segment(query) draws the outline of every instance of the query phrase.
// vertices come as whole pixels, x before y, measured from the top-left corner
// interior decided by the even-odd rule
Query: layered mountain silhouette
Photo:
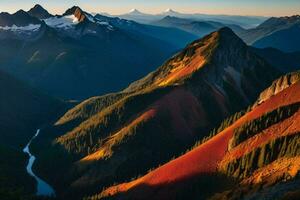
[[[290,52],[299,51],[299,40],[297,36],[299,33],[299,16],[283,17],[277,18],[273,17],[267,20],[261,24],[254,28],[249,29],[245,29],[235,23],[220,23],[219,21],[215,21],[203,20],[193,18],[175,17],[178,15],[173,15],[169,14],[171,15],[158,20],[151,23],[158,26],[169,27],[173,27],[197,35],[201,37],[216,30],[226,26],[229,27],[238,35],[248,44],[258,48],[275,48],[282,51],[286,52]]]
[[[48,176],[49,181],[57,187],[60,194],[66,198],[74,198],[84,194],[96,192],[96,188],[108,186],[116,181],[120,182],[145,173],[149,169],[157,166],[182,153],[196,141],[206,136],[208,132],[226,117],[243,108],[255,100],[261,91],[270,84],[279,73],[262,59],[252,52],[247,45],[228,28],[224,28],[199,40],[193,42],[182,51],[174,56],[158,69],[144,78],[133,83],[126,89],[118,93],[88,99],[67,112],[54,126],[44,130],[50,134],[38,142],[47,149],[40,149],[40,155],[47,157],[65,157],[62,161],[51,165],[45,160],[39,163],[42,172],[46,177],[55,167],[64,166],[66,171],[62,170],[54,176]],[[67,173],[63,182],[60,173]],[[53,132],[58,133],[62,136],[54,136]],[[50,148],[52,153],[48,154]]]
[[[252,28],[263,22],[263,21],[267,19],[266,17],[245,16],[229,15],[222,15],[204,14],[198,13],[192,14],[182,13],[177,11],[170,8],[168,8],[163,12],[156,14],[150,14],[144,13],[136,9],[133,9],[128,13],[116,16],[124,19],[133,20],[138,22],[141,23],[152,23],[161,19],[168,16],[174,17],[178,18],[191,19],[195,21],[213,21],[225,24],[235,24],[241,26],[245,28]]]
[[[297,15],[289,17],[278,17],[280,18],[273,17],[267,20],[263,23],[254,29],[250,29],[240,34],[240,37],[244,39],[244,41],[256,47],[262,48],[271,47],[279,49],[286,52],[299,51],[299,37],[298,37],[300,29],[299,23],[300,25],[300,17]]]
[[[237,35],[245,30],[241,27],[237,25],[229,24],[223,24],[219,22],[209,21],[202,21],[175,17],[171,15],[172,16],[167,16],[160,20],[152,23],[153,24],[159,26],[168,27],[172,27],[177,28],[196,35],[199,37],[201,37],[219,29],[223,27],[228,27],[232,29]]]
[[[7,27],[15,25],[16,26],[25,26],[29,24],[41,24],[40,20],[36,19],[36,18],[31,16],[26,12],[24,10],[20,10],[13,14],[5,13],[0,13],[0,26],[3,27]]]
[[[125,87],[129,83],[145,75],[153,70],[172,54],[182,48],[188,43],[225,25],[220,23],[209,21],[197,21],[172,17],[165,17],[155,25],[146,25],[127,20],[99,15],[93,16],[76,6],[69,9],[62,15],[52,16],[41,5],[37,5],[27,12],[20,10],[14,14],[0,13],[0,50],[1,54],[0,69],[7,72],[31,85],[40,89],[51,95],[66,99],[83,99],[93,96],[117,91]],[[286,26],[276,23],[265,22],[262,27],[276,26],[276,30]],[[239,36],[245,31],[236,25],[226,25],[233,29]],[[289,23],[294,25],[296,20],[294,16]],[[249,34],[254,32],[254,30],[249,30]],[[275,40],[284,42],[286,40]]]
[[[96,19],[106,21],[115,26],[123,30],[125,30],[135,34],[140,35],[140,34],[145,35],[165,41],[171,44],[176,47],[176,48],[181,49],[189,43],[199,38],[197,35],[172,27],[166,27],[158,26],[147,24],[141,24],[131,20],[127,20],[116,17],[109,17],[98,14],[96,14],[95,17]]]
[[[220,15],[186,14],[169,9],[158,15],[146,14],[134,9],[130,13],[117,17],[89,13],[74,5],[60,15],[53,15],[40,5],[36,5],[28,11],[20,10],[12,14],[0,12],[0,199],[45,199],[33,195],[36,190],[36,182],[27,172],[28,157],[21,151],[38,128],[42,132],[31,142],[30,151],[36,158],[33,168],[34,173],[54,188],[56,197],[44,197],[51,199],[146,199],[201,199],[222,200],[253,199],[282,200],[299,198],[299,160],[300,150],[299,141],[300,76],[299,67],[300,55],[298,47],[299,16],[271,18],[254,28],[244,29],[264,19],[259,17],[226,16]],[[136,19],[149,23],[143,24],[128,19]]]
[[[46,19],[40,20],[32,16],[35,10],[37,12],[42,10],[40,6],[36,6],[28,12],[20,11],[11,15],[7,13],[1,13],[6,17],[0,17],[0,25],[6,28],[0,29],[0,49],[1,55],[0,69],[1,69],[52,95],[68,99],[83,99],[92,96],[119,90],[123,88],[131,81],[133,81],[153,70],[158,66],[172,53],[178,50],[179,46],[183,45],[196,37],[190,34],[184,33],[180,36],[186,35],[185,39],[181,40],[180,44],[174,45],[169,43],[169,41],[163,41],[148,34],[143,34],[134,30],[131,31],[117,27],[104,20],[95,18],[78,7],[73,7],[68,10],[61,16],[52,16]],[[156,35],[165,34],[163,31],[167,31],[168,35],[164,38],[169,38],[172,34],[172,30],[160,29],[156,29]],[[172,36],[177,35],[177,29]],[[140,25],[141,29],[144,27]]]

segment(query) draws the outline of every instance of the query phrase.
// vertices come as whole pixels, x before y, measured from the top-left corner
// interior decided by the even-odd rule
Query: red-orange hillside
[[[222,161],[226,154],[229,140],[232,138],[234,129],[240,126],[247,121],[254,119],[281,106],[292,104],[300,101],[300,81],[267,100],[253,109],[233,124],[205,143],[184,155],[160,167],[146,175],[134,181],[111,187],[106,190],[101,194],[104,196],[116,195],[124,193],[126,194],[130,192],[130,195],[134,195],[134,199],[172,199],[172,195],[168,186],[172,185],[172,189],[177,188],[173,186],[188,183],[190,179],[200,176],[206,173],[214,172],[217,170],[218,164]],[[157,189],[150,189],[155,188]]]

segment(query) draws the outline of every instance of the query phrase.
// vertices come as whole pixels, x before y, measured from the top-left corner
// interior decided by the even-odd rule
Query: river
[[[29,155],[29,158],[28,163],[26,167],[27,173],[34,178],[37,182],[37,190],[36,195],[39,196],[55,196],[55,192],[53,188],[47,183],[36,175],[33,171],[32,168],[36,158],[35,156],[31,154],[30,150],[30,146],[33,140],[39,135],[40,131],[40,129],[39,128],[36,132],[36,133],[31,139],[24,149],[23,148],[23,152]]]

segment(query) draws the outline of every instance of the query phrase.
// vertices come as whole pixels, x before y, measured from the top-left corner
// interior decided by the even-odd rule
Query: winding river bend
[[[37,190],[36,195],[41,196],[55,196],[55,192],[53,188],[43,180],[40,178],[33,172],[32,167],[36,159],[36,157],[30,153],[30,146],[33,140],[39,135],[40,131],[40,129],[38,129],[36,133],[31,139],[24,149],[23,148],[23,152],[29,155],[29,158],[28,163],[26,167],[27,173],[34,178],[37,182]]]

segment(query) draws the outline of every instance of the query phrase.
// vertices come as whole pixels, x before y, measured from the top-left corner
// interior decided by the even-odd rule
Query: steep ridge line
[[[141,178],[129,183],[122,184],[105,190],[102,194],[104,196],[109,196],[132,190],[134,194],[134,189],[143,184],[151,186],[157,186],[159,185],[163,187],[173,182],[178,182],[187,181],[189,178],[197,176],[204,173],[215,172],[217,169],[219,163],[224,157],[227,151],[228,143],[232,136],[234,130],[245,122],[256,118],[265,113],[273,110],[280,105],[288,105],[299,101],[300,95],[298,91],[300,88],[300,84],[299,82],[273,96],[267,101],[266,101],[254,108],[248,113],[231,126],[221,132],[210,140],[188,153],[166,164]],[[204,163],[200,167],[199,163]]]

